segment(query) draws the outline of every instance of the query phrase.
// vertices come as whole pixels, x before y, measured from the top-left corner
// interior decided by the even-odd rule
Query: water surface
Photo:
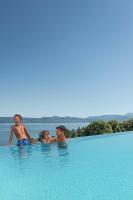
[[[96,136],[68,140],[67,144],[56,144],[44,145],[46,144],[31,145],[20,148],[15,146],[11,147],[0,147],[0,157],[1,161],[0,168],[0,200],[45,200],[82,200],[80,199],[89,200],[133,200],[133,132],[129,133],[109,136],[104,136],[94,137]]]

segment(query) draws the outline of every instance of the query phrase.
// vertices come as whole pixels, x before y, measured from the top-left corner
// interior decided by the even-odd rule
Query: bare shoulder
[[[23,128],[26,128],[25,124],[21,123],[23,124],[21,124]]]
[[[15,129],[15,125],[12,125],[11,128],[12,131],[16,130]]]

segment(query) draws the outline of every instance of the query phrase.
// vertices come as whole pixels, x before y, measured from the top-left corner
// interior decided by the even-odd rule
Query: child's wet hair
[[[39,138],[42,139],[44,139],[46,134],[50,135],[48,134],[50,134],[48,130],[44,130],[40,132],[42,133],[39,134]]]
[[[19,117],[20,119],[21,120],[22,120],[22,116],[19,114],[15,114],[13,118],[15,119],[15,117]]]

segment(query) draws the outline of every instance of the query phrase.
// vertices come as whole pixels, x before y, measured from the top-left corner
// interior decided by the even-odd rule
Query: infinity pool
[[[69,140],[66,144],[61,144],[59,145],[55,144],[47,145],[43,144],[33,145],[22,148],[16,147],[0,147],[0,200],[133,200],[133,133],[127,133],[125,134],[117,134],[114,136],[98,136],[81,138]]]

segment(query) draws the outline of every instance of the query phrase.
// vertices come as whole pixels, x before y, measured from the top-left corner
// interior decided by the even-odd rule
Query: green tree
[[[76,130],[72,129],[73,130],[70,130],[66,133],[69,135],[66,135],[70,138],[78,137],[77,136]]]
[[[87,131],[86,135],[94,135],[108,133],[112,133],[112,127],[107,122],[103,121],[97,121],[95,122],[94,122],[88,125],[88,128],[86,129]]]
[[[126,130],[124,126],[124,123],[122,122],[120,123],[119,124],[120,132],[125,132]]]
[[[102,134],[106,133],[119,132],[133,131],[133,118],[132,120],[122,121],[124,122],[119,122],[115,120],[111,120],[107,122],[103,121],[96,121],[91,123],[87,126],[82,128],[78,128],[77,130],[69,130],[67,134],[67,137],[74,138],[72,137],[77,137],[86,136]]]
[[[109,123],[108,124],[112,127],[112,131],[115,133],[116,132],[120,132],[121,131],[120,124],[117,120],[111,120],[107,122]]]
[[[123,127],[125,131],[133,131],[133,118],[132,120],[128,120],[123,122]]]

